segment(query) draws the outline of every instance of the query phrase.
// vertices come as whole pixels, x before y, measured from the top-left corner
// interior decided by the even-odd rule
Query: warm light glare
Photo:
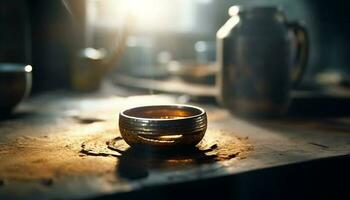
[[[167,135],[163,136],[159,136],[159,139],[177,139],[182,137],[182,135]]]
[[[234,16],[238,14],[239,12],[239,7],[237,6],[233,6],[229,8],[228,12],[230,16]]]
[[[128,0],[127,3],[127,8],[129,13],[135,20],[137,24],[144,27],[151,28],[151,29],[164,23],[165,16],[167,15],[168,4],[164,1],[152,0]]]
[[[26,72],[31,72],[32,70],[32,66],[30,65],[26,65],[24,69]]]
[[[226,37],[235,25],[239,23],[240,19],[237,15],[232,17],[223,25],[225,26],[223,26],[218,30],[217,35],[218,38],[222,38]]]
[[[84,53],[84,56],[89,57],[87,58],[93,59],[95,60],[100,59],[104,57],[104,51],[95,49],[93,48],[86,48],[83,53]]]
[[[89,12],[91,24],[97,24],[100,26],[111,26],[120,27],[126,24],[130,26],[131,30],[135,31],[158,32],[168,31],[183,32],[193,31],[193,27],[197,25],[195,24],[196,16],[196,12],[197,4],[202,4],[202,6],[207,6],[215,0],[102,0],[88,0],[93,6],[97,6],[96,12]],[[95,17],[93,13],[97,14]]]

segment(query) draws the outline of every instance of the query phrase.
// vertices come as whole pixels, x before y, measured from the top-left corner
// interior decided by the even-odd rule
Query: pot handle
[[[309,40],[308,33],[304,25],[299,24],[301,23],[295,22],[291,22],[293,23],[288,23],[288,28],[294,32],[296,39],[295,43],[296,41],[297,52],[296,54],[294,67],[291,70],[291,74],[292,86],[294,87],[298,85],[301,82],[302,78],[307,66],[309,54]]]

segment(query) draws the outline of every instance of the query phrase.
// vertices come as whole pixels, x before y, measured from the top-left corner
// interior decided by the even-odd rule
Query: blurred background
[[[80,161],[86,158],[79,155],[89,134],[104,137],[106,133],[116,137],[116,114],[127,107],[146,104],[165,104],[174,103],[199,105],[207,110],[209,127],[212,133],[225,134],[252,142],[255,148],[251,157],[237,161],[242,163],[239,167],[244,170],[250,167],[258,169],[268,166],[279,166],[283,164],[339,155],[347,155],[343,163],[330,160],[328,164],[310,165],[306,168],[289,168],[283,172],[272,168],[269,178],[264,171],[258,171],[256,176],[240,176],[229,184],[224,181],[207,184],[206,188],[215,187],[231,191],[234,197],[244,194],[241,199],[261,198],[258,194],[283,194],[283,198],[300,192],[291,193],[291,187],[297,186],[305,192],[316,191],[319,197],[331,190],[338,195],[340,182],[348,178],[350,132],[350,14],[348,1],[290,0],[0,0],[0,145],[2,165],[11,175],[20,176],[21,172],[33,173],[24,164],[39,166],[32,171],[40,175],[46,159],[31,160],[25,155],[37,155],[29,149],[26,154],[17,153],[17,148],[6,148],[7,135],[20,136],[24,139],[40,136],[40,141],[48,141],[57,146],[49,146],[33,143],[33,149],[45,159],[47,152],[56,152],[59,156],[53,159],[54,167],[72,170],[66,166],[73,155]],[[89,179],[68,184],[67,192],[56,186],[56,179],[39,180],[47,187],[54,186],[49,195],[70,195],[77,192],[87,196],[96,192],[111,192],[110,188]],[[276,121],[243,120],[236,118],[236,114],[250,115],[251,117],[270,116],[278,117]],[[66,157],[60,154],[59,148],[70,149],[66,143],[79,134],[81,139],[74,141],[73,153]],[[93,174],[105,165],[95,161],[92,165],[83,163]],[[204,197],[219,194],[200,186],[195,190]],[[292,68],[299,58],[301,67],[295,80]],[[0,192],[17,195],[18,188],[15,184],[15,189],[7,190],[6,186]],[[210,171],[223,175],[227,169],[223,166]],[[194,170],[195,178],[202,178],[202,167]],[[13,165],[11,154],[11,149],[18,158],[18,165]],[[27,194],[34,199],[38,199],[34,190],[27,189]],[[182,198],[183,192],[174,192],[173,198]],[[178,179],[165,179],[161,173],[159,180],[172,182]],[[187,181],[187,175],[178,176],[176,169],[174,176]],[[113,162],[110,166],[118,171],[120,165]],[[185,186],[182,190],[192,192],[192,187]],[[106,146],[107,142],[102,137],[100,146]],[[142,178],[140,183],[134,184],[137,188],[145,183]],[[218,139],[214,140],[231,142],[230,138]],[[22,100],[30,94],[31,98],[21,104]],[[134,163],[131,158],[132,163],[144,168],[144,163]],[[0,186],[5,185],[5,181],[0,176]],[[60,136],[62,143],[56,141],[56,135]],[[108,184],[114,184],[112,179],[107,179]],[[26,149],[20,143],[18,149]],[[128,173],[131,165],[125,165]],[[241,173],[232,167],[233,173]],[[121,175],[111,170],[107,172]],[[147,193],[152,195],[155,189]]]
[[[293,1],[281,0],[247,0],[243,1],[213,0],[132,0],[51,0],[47,1],[35,0],[2,0],[0,22],[2,29],[0,36],[0,62],[23,62],[33,65],[33,93],[59,88],[74,88],[74,77],[78,70],[74,70],[77,61],[83,49],[90,48],[90,53],[107,57],[119,50],[118,58],[112,59],[107,74],[110,79],[117,79],[121,75],[128,75],[135,77],[158,79],[170,78],[169,76],[179,76],[184,80],[208,84],[212,84],[214,80],[210,75],[215,72],[215,36],[217,31],[229,18],[227,11],[230,6],[235,5],[251,6],[262,5],[275,5],[282,8],[289,20],[303,21],[309,31],[311,43],[307,72],[303,82],[313,82],[317,74],[323,72],[332,73],[333,80],[347,79],[349,71],[348,65],[350,61],[349,50],[349,25],[350,16],[346,9],[348,4],[344,1],[322,2],[314,0],[297,0]],[[121,84],[128,84],[127,80],[113,80]],[[206,70],[199,71],[192,68],[201,67]],[[84,71],[88,69],[79,69]]]

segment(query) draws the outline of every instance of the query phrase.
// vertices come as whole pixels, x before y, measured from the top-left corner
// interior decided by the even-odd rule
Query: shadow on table
[[[233,175],[179,183],[171,183],[161,186],[144,187],[133,192],[129,192],[118,194],[113,194],[101,197],[93,198],[94,200],[127,199],[172,199],[176,200],[185,199],[235,199],[244,200],[267,199],[323,199],[348,199],[348,180],[350,180],[350,155],[336,157],[316,160],[252,171]]]
[[[289,118],[323,118],[346,117],[350,117],[350,97],[339,97],[323,96],[316,96],[305,98],[295,98],[293,99],[286,117]]]
[[[3,121],[12,120],[21,119],[25,119],[37,117],[40,115],[38,113],[26,111],[27,112],[19,112],[11,113],[1,114],[0,117],[0,122]]]
[[[325,96],[315,96],[311,98],[297,98],[293,99],[288,111],[284,116],[280,116],[273,118],[257,118],[238,117],[247,121],[253,124],[264,128],[275,129],[282,129],[311,130],[315,130],[335,132],[350,132],[350,98],[340,98]]]
[[[145,178],[149,175],[150,170],[155,169],[163,169],[173,167],[190,167],[195,165],[215,162],[216,155],[206,155],[206,152],[210,151],[210,149],[206,150],[202,150],[196,147],[191,148],[171,150],[158,150],[143,148],[129,148],[124,151],[118,151],[123,155],[119,159],[116,172],[119,177],[124,178],[130,180],[135,180]]]

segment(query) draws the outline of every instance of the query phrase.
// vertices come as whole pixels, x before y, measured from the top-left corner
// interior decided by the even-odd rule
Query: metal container
[[[185,105],[155,105],[153,106],[146,106],[129,109],[122,111],[119,116],[119,126],[120,132],[124,140],[131,146],[136,146],[162,148],[193,147],[201,141],[207,129],[207,119],[206,112],[202,109],[197,107]]]
[[[26,97],[29,95],[31,87],[32,81],[32,74],[31,76],[32,67],[29,65],[18,64],[12,63],[0,63],[0,116],[6,116],[11,113],[14,108]]]
[[[290,100],[289,92],[301,79],[303,73],[307,63],[308,47],[308,42],[307,33],[304,27],[297,23],[292,23],[288,22],[283,12],[275,7],[241,8],[237,6],[232,6],[229,11],[231,18],[221,27],[217,33],[217,58],[219,69],[217,80],[217,85],[220,91],[219,99],[221,103],[235,114],[255,117],[278,116],[282,114],[287,110]]]

